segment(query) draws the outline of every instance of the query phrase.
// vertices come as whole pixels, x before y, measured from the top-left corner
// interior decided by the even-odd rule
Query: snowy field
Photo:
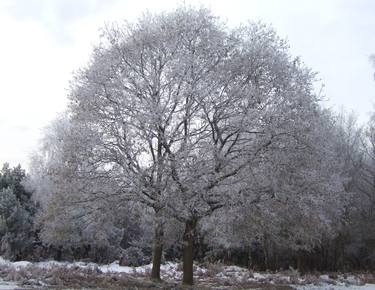
[[[13,282],[1,281],[0,279],[0,290],[14,290],[19,289],[21,288],[17,287],[17,284]]]
[[[326,275],[315,276],[311,275],[301,276],[294,270],[276,273],[264,273],[252,272],[242,267],[213,264],[206,267],[194,265],[194,277],[197,285],[197,289],[222,289],[262,289],[257,286],[264,285],[270,285],[276,289],[280,287],[299,290],[337,290],[341,289],[356,290],[366,290],[375,289],[375,284],[365,284],[369,276],[359,275],[336,275],[335,280]],[[0,269],[7,269],[16,273],[22,273],[28,277],[27,271],[44,270],[41,272],[47,272],[56,269],[60,269],[73,270],[73,272],[88,271],[102,275],[125,275],[130,277],[134,277],[139,280],[146,280],[151,270],[151,265],[146,265],[138,267],[133,267],[121,266],[116,262],[105,265],[101,265],[93,263],[79,262],[70,263],[64,262],[51,261],[32,263],[27,261],[11,262],[0,257]],[[4,278],[0,282],[0,290],[11,289],[48,289],[48,284],[41,278],[39,280],[34,277],[29,281],[22,280],[22,284],[18,281],[18,287],[8,276],[5,280]],[[161,266],[161,273],[162,279],[168,283],[180,283],[182,276],[181,267],[178,263],[172,262],[167,262]],[[239,288],[245,286],[251,288]]]
[[[342,285],[312,285],[298,286],[294,288],[297,290],[341,290],[339,289],[343,290],[347,289],[348,290],[374,290],[375,288],[375,284],[366,284],[364,285],[358,286],[352,285],[348,286]]]

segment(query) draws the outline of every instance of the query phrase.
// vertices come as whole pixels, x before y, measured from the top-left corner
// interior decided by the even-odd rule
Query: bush
[[[151,262],[151,258],[149,256],[145,255],[141,248],[135,247],[130,247],[125,250],[124,251],[120,259],[120,263],[118,263],[122,266],[133,266],[135,267],[150,263]]]

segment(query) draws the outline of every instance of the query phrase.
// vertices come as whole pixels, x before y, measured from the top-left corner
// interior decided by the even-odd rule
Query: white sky
[[[13,165],[20,163],[26,168],[29,157],[42,135],[42,129],[65,108],[67,91],[73,71],[85,64],[99,36],[99,29],[106,22],[126,20],[134,20],[146,9],[152,12],[167,10],[182,4],[203,5],[225,19],[229,25],[235,25],[248,20],[259,20],[271,24],[281,36],[288,39],[294,55],[300,56],[305,63],[315,71],[319,72],[319,76],[325,85],[324,93],[330,100],[326,105],[356,111],[361,122],[367,121],[369,112],[374,110],[375,94],[374,70],[369,61],[369,56],[375,53],[375,1],[371,0],[212,0],[203,1],[139,0],[134,1],[120,0],[0,0],[0,90],[0,164],[7,161]]]

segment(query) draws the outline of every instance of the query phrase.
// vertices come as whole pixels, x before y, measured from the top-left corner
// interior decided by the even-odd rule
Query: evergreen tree
[[[33,216],[35,215],[36,207],[31,198],[32,193],[30,192],[24,187],[23,182],[26,177],[26,172],[19,166],[13,168],[9,168],[9,164],[5,163],[0,173],[0,230],[1,252],[5,257],[13,260],[17,260],[30,257],[34,238],[33,227]]]

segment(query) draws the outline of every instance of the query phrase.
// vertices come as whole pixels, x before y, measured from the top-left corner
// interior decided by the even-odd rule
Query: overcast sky
[[[375,52],[375,1],[371,0],[218,0],[185,1],[139,0],[134,1],[116,0],[0,0],[0,33],[1,37],[0,56],[0,163],[8,162],[14,165],[20,163],[26,168],[29,157],[42,135],[43,129],[58,113],[63,111],[67,103],[67,90],[73,71],[85,64],[94,44],[98,42],[99,30],[106,22],[126,20],[134,20],[145,10],[156,12],[171,9],[182,4],[208,7],[217,15],[226,20],[229,25],[235,25],[248,20],[259,20],[271,24],[281,36],[288,39],[293,54],[301,57],[304,62],[315,71],[319,72],[319,77],[325,85],[324,92],[329,100],[326,105],[338,109],[343,108],[356,111],[361,122],[366,121],[375,101],[374,69],[369,62],[369,56]]]

